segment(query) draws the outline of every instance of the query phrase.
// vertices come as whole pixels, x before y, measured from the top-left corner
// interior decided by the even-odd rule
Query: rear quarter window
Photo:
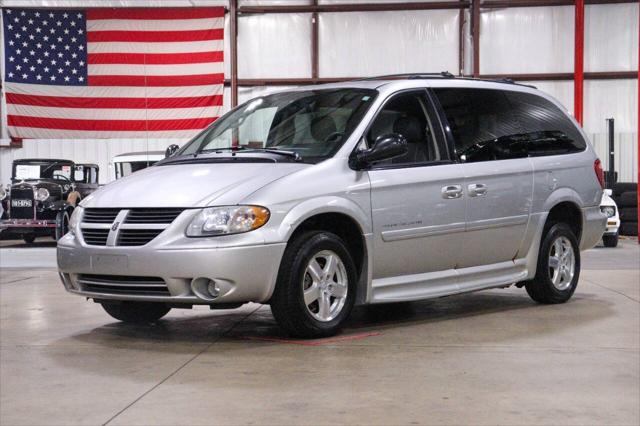
[[[539,156],[564,154],[585,151],[586,143],[580,132],[564,112],[553,103],[542,97],[530,93],[514,92],[506,92],[507,97],[513,109],[514,114],[522,127],[527,140],[527,151],[529,156]]]

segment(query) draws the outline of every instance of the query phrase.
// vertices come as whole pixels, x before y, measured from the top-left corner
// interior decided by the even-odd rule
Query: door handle
[[[462,197],[463,192],[462,190],[462,186],[460,185],[447,185],[449,186],[442,187],[441,192],[443,198],[446,199],[456,199]]]
[[[485,196],[487,193],[488,189],[486,185],[484,184],[472,184],[468,185],[468,190],[469,196],[476,197]]]

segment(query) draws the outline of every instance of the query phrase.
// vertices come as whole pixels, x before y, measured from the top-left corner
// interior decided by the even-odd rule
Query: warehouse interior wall
[[[455,74],[471,72],[472,47],[468,12],[461,15],[458,9],[413,11],[320,13],[318,17],[319,45],[319,77],[371,76],[392,73],[449,71]],[[480,74],[572,73],[574,57],[574,9],[571,5],[496,9],[482,9],[480,16]],[[283,13],[279,14],[241,14],[238,21],[238,77],[242,79],[283,78],[307,78],[311,76],[311,49],[312,13]],[[615,118],[616,166],[621,181],[637,181],[638,79],[629,79],[586,80],[584,84],[584,128],[605,166],[608,160],[606,118]],[[634,3],[589,5],[585,6],[585,72],[610,71],[636,71],[638,66],[639,5]],[[100,183],[106,183],[114,178],[109,164],[114,156],[126,152],[163,149],[171,143],[183,144],[186,140],[149,140],[144,138],[124,140],[103,139],[93,140],[24,140],[21,148],[0,148],[0,184],[9,183],[11,161],[18,158],[35,157],[57,157],[100,164]],[[226,0],[39,0],[4,0],[4,7],[80,7],[229,6]],[[572,113],[573,109],[573,81],[529,81],[524,83],[533,85],[555,97]],[[241,103],[254,97],[288,88],[288,86],[239,87],[238,98]],[[239,6],[311,4],[310,0],[239,0]],[[318,4],[361,3],[404,3],[394,0],[319,0]],[[230,55],[229,18],[225,23],[225,75],[230,76]],[[464,17],[463,27],[464,63],[460,63],[459,47],[461,43],[459,30],[460,16]],[[224,93],[225,111],[231,107],[230,89],[226,87]],[[6,138],[6,120],[2,119],[2,135]]]

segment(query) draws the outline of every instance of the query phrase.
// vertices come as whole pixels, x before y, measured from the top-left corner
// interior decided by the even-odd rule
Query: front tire
[[[325,337],[337,333],[345,319],[349,316],[355,302],[357,273],[354,262],[343,240],[334,234],[322,231],[310,231],[299,235],[290,242],[283,256],[274,293],[270,302],[272,312],[279,325],[289,334],[296,337],[311,338]]]
[[[68,231],[69,225],[69,221],[70,217],[68,211],[60,211],[56,217],[56,225],[54,238],[57,241],[65,235]]]
[[[619,234],[617,233],[613,235],[603,235],[603,243],[605,247],[610,247],[612,248],[618,246]]]
[[[167,314],[172,309],[161,303],[145,302],[123,302],[117,303],[101,302],[102,307],[109,315],[118,320],[128,323],[134,323],[141,324],[155,322]]]
[[[539,303],[548,304],[564,303],[571,298],[577,286],[580,272],[580,254],[577,239],[568,225],[563,223],[557,223],[550,227],[544,237],[539,251],[536,275],[533,280],[525,284],[526,291],[533,300]]]

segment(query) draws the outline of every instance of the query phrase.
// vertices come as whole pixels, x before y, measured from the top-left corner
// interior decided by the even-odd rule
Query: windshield
[[[222,150],[256,151],[265,150],[287,151],[295,154],[307,162],[318,162],[330,157],[337,151],[361,120],[376,96],[377,90],[345,88],[280,93],[257,98],[250,101],[233,110],[219,119],[180,150],[177,155],[197,154]]]
[[[52,179],[68,181],[72,179],[72,165],[68,163],[56,162],[45,164],[14,164],[13,179],[18,180]]]

